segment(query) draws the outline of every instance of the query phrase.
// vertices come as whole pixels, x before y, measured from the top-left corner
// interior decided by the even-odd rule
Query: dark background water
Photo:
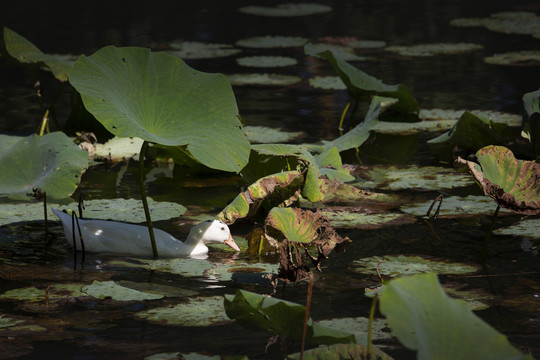
[[[485,17],[499,11],[540,10],[539,2],[530,0],[509,1],[322,1],[334,7],[330,13],[297,18],[268,18],[242,14],[237,11],[240,6],[268,3],[261,1],[216,1],[191,2],[141,1],[124,2],[102,1],[85,2],[71,1],[49,2],[19,1],[10,3],[0,14],[0,25],[10,27],[48,53],[90,54],[106,45],[159,47],[176,39],[234,44],[237,40],[248,37],[270,35],[302,36],[314,41],[324,36],[349,36],[364,40],[384,40],[389,45],[411,45],[435,42],[470,42],[484,45],[485,49],[468,54],[407,59],[389,53],[375,52],[376,61],[355,63],[358,67],[390,84],[403,83],[409,87],[423,108],[473,109],[496,110],[521,114],[523,94],[538,89],[540,77],[537,67],[507,67],[484,64],[483,57],[502,52],[539,49],[540,40],[529,36],[497,33],[481,28],[459,28],[448,25],[451,19],[466,17]],[[339,232],[356,240],[349,252],[332,260],[316,286],[313,313],[322,318],[337,316],[366,316],[371,302],[360,295],[365,282],[347,274],[347,264],[355,258],[396,253],[425,254],[457,260],[476,262],[490,219],[480,218],[469,223],[451,219],[441,220],[436,229],[440,242],[436,241],[431,229],[421,222],[412,225],[375,231],[345,230]],[[41,341],[33,343],[35,349],[28,358],[71,358],[75,359],[130,358],[162,351],[207,351],[213,354],[248,354],[252,357],[263,357],[267,336],[234,326],[203,329],[162,327],[135,320],[130,314],[139,309],[125,308],[126,316],[117,322],[112,330],[87,329],[88,337],[64,341]],[[311,89],[306,79],[315,75],[333,75],[329,67],[304,55],[302,49],[266,50],[245,50],[242,55],[265,54],[294,56],[300,62],[294,67],[268,71],[299,75],[304,81],[292,87],[235,87],[239,109],[249,124],[300,130],[305,134],[301,141],[314,141],[337,137],[339,116],[348,99],[344,91],[320,91]],[[45,89],[45,103],[55,94],[57,84],[50,76],[22,68],[3,54],[0,60],[0,133],[35,133],[43,113],[32,87],[39,78]],[[466,280],[467,286],[485,288],[505,298],[537,292],[538,258],[522,251],[517,241],[509,237],[494,237],[496,245],[489,265],[500,274],[532,271],[537,275],[473,279]],[[524,349],[538,350],[538,316],[494,306],[480,315]],[[186,205],[206,207],[206,212],[225,205],[212,199],[216,191],[230,194],[230,201],[240,188],[228,185],[182,188],[175,184],[184,175],[175,171],[175,178],[149,187],[149,196],[164,197]],[[118,169],[93,168],[83,178],[82,187],[94,197],[136,196],[135,167],[131,167],[118,188],[98,185],[108,179],[113,185]],[[420,135],[410,153],[364,159],[369,163],[388,162],[426,165],[435,163],[424,143],[432,135]],[[231,73],[247,70],[237,67],[233,57],[207,60],[187,60],[197,70]],[[306,297],[304,287],[281,290],[277,296],[302,303]],[[166,275],[144,273],[141,280],[166,282],[172,279],[180,285],[189,281]],[[400,138],[379,136],[371,152],[375,153]],[[389,351],[397,358],[415,358],[393,342]],[[58,115],[60,123],[67,117],[69,110],[58,106]],[[54,260],[62,264],[71,261],[69,255],[62,254]],[[61,97],[61,104],[69,104],[68,92]],[[83,309],[100,315],[99,309]],[[467,188],[469,192],[478,193],[477,189]],[[21,286],[9,283],[6,287]]]

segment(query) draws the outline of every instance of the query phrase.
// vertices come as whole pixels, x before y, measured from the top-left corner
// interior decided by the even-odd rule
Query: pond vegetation
[[[471,55],[486,48],[472,43],[438,43],[386,47],[386,42],[333,37],[260,36],[236,40],[236,45],[178,40],[159,47],[106,45],[90,55],[68,57],[46,53],[23,36],[5,26],[3,36],[6,54],[42,77],[52,74],[58,94],[43,107],[37,133],[24,136],[0,134],[0,279],[0,344],[12,357],[33,357],[38,349],[75,343],[76,350],[64,350],[73,358],[98,336],[100,345],[90,352],[98,358],[126,345],[127,336],[115,334],[116,329],[138,329],[143,343],[122,351],[125,356],[164,359],[226,357],[314,358],[529,359],[539,355],[538,340],[538,236],[540,205],[540,90],[521,93],[523,120],[497,112],[424,110],[408,86],[400,80],[388,84],[360,68],[378,52],[402,56],[405,62],[415,57]],[[250,122],[254,112],[265,108],[264,100],[244,113],[233,87],[256,92],[265,87],[297,89],[306,80],[292,72],[225,75],[197,70],[182,60],[235,56],[239,67],[300,68],[307,62],[297,60],[299,50],[316,75],[309,79],[311,97],[316,92],[343,91],[340,101],[329,101],[335,125],[334,135],[306,138],[301,126],[287,131]],[[118,257],[88,253],[80,258],[67,248],[60,223],[53,220],[51,207],[71,210],[75,216],[146,224],[151,245],[146,256]],[[203,258],[168,258],[160,256],[153,234],[155,225],[184,236],[196,222],[217,218],[229,225],[243,253],[215,244]],[[333,9],[327,5],[286,3],[276,6],[244,6],[237,10],[245,16],[278,17],[322,16]],[[454,26],[482,26],[497,31],[518,21],[537,24],[537,16],[497,14],[485,19],[456,19]],[[488,312],[504,310],[515,315],[511,326],[500,325]],[[412,161],[409,153],[422,145],[430,160]],[[208,344],[199,339],[218,336],[232,345]],[[64,126],[56,118],[63,105],[70,117]],[[69,105],[59,100],[63,91],[71,93]],[[385,164],[386,151],[398,160]],[[533,57],[526,65],[538,66]]]

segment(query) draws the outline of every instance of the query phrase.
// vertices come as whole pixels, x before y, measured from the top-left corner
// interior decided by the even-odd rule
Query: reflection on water
[[[494,33],[482,28],[460,28],[449,26],[453,18],[487,16],[493,12],[525,9],[533,3],[526,1],[480,3],[462,0],[364,1],[321,1],[334,6],[334,12],[302,18],[273,19],[240,14],[235,10],[246,1],[197,1],[166,4],[138,1],[114,8],[110,1],[42,3],[23,1],[14,2],[0,14],[0,23],[20,33],[47,53],[91,53],[104,45],[160,46],[176,39],[234,44],[239,39],[256,36],[275,35],[303,36],[313,41],[324,36],[349,36],[364,40],[384,40],[389,45],[410,45],[435,42],[471,42],[483,45],[484,49],[470,54],[409,58],[378,50],[368,51],[377,61],[355,63],[359,68],[389,84],[405,83],[423,108],[477,109],[521,113],[523,93],[536,90],[539,86],[535,68],[514,68],[483,64],[483,57],[499,52],[536,49],[539,41],[528,36]],[[235,325],[205,328],[168,327],[136,320],[132,314],[152,305],[144,302],[119,305],[105,299],[101,301],[66,303],[52,313],[24,311],[12,302],[0,302],[0,313],[11,312],[33,322],[32,317],[45,319],[46,336],[23,333],[36,341],[21,343],[17,351],[26,356],[77,358],[137,358],[161,352],[206,352],[210,354],[246,354],[253,358],[263,357],[269,335],[250,331]],[[341,316],[367,316],[372,301],[362,297],[364,287],[377,282],[377,277],[349,273],[348,266],[354,259],[389,254],[423,254],[482,265],[480,253],[490,219],[481,217],[469,219],[441,219],[433,227],[421,221],[411,225],[376,230],[342,229],[339,234],[353,240],[347,251],[330,258],[315,285],[313,316],[319,319]],[[229,274],[233,281],[221,281],[219,275],[209,275],[203,280],[153,270],[106,265],[108,260],[92,254],[73,272],[73,256],[60,238],[46,246],[41,225],[35,224],[0,228],[2,291],[32,284],[43,290],[55,282],[79,282],[88,284],[97,279],[127,280],[171,285],[193,289],[209,296],[235,292],[238,287],[270,294],[272,290],[268,284],[260,284],[251,275]],[[304,132],[299,142],[311,142],[338,137],[339,117],[349,98],[345,91],[322,91],[310,87],[306,79],[318,75],[334,75],[328,63],[304,56],[302,49],[244,49],[242,56],[261,54],[291,56],[299,61],[294,67],[267,71],[301,76],[304,81],[291,87],[234,87],[240,112],[249,125],[259,125]],[[479,314],[520,345],[527,346],[538,356],[537,305],[532,311],[519,313],[512,307],[505,307],[509,300],[538,293],[538,253],[520,248],[524,242],[509,236],[492,236],[490,257],[484,265],[488,275],[445,277],[442,281],[459,283],[463,287],[485,289],[496,296],[492,308]],[[58,84],[45,75],[22,68],[2,55],[0,59],[0,132],[34,132],[39,125],[43,111],[35,94],[34,83],[39,78],[44,89],[43,102],[46,107],[55,94]],[[242,189],[237,177],[211,174],[202,178],[176,167],[168,177],[161,177],[148,185],[148,194],[156,200],[175,201],[189,207],[188,216],[218,212]],[[424,142],[433,135],[422,134],[403,136],[376,134],[362,147],[360,157],[365,164],[387,163],[429,165],[436,163]],[[81,188],[90,198],[139,197],[136,164],[94,167],[84,175]],[[189,64],[199,70],[232,73],[252,71],[238,66],[232,57],[206,60],[189,60]],[[304,286],[278,287],[277,297],[302,303],[306,300]],[[70,93],[64,90],[57,106],[56,116],[61,124],[69,114]],[[437,194],[403,191],[404,199],[433,199]],[[414,354],[402,351],[394,341],[388,351],[398,358],[414,358]],[[252,260],[242,255],[237,259],[230,257],[226,261],[264,264],[265,260]],[[342,155],[346,163],[357,163],[356,153],[348,152]],[[498,224],[511,224],[518,217],[503,217]],[[232,229],[240,236],[250,230],[240,226]],[[14,234],[26,234],[7,248]],[[51,232],[61,236],[61,228],[53,225]],[[462,188],[448,193],[462,195]],[[211,265],[222,260],[209,258]]]

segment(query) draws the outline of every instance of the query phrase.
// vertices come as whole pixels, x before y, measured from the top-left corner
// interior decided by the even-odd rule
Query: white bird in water
[[[78,219],[79,224],[84,244],[85,251],[117,255],[149,256],[153,254],[147,226],[112,221],[92,219]],[[160,257],[176,257],[199,256],[207,254],[208,249],[205,243],[224,243],[237,251],[241,250],[234,241],[227,225],[219,220],[208,220],[198,224],[191,229],[186,240],[182,241],[159,229],[153,228],[154,232],[157,250]],[[68,243],[73,244],[72,216],[57,209],[52,209],[53,213],[61,220]],[[75,221],[75,233],[77,249],[82,249],[77,226]]]

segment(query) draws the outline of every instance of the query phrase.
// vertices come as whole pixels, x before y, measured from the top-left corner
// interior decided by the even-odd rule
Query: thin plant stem
[[[158,259],[158,253],[155,239],[154,234],[152,222],[145,190],[144,183],[144,162],[146,151],[148,147],[148,142],[144,141],[141,147],[139,158],[139,182],[141,195],[148,229],[151,242],[152,250],[154,259]]]
[[[372,333],[374,318],[378,296],[376,295],[375,295],[372,301],[371,307],[370,310],[368,328],[367,351],[367,358],[369,359],[371,358],[372,348]]]
[[[338,128],[340,132],[340,136],[341,134],[342,136],[343,126],[344,119],[351,104],[351,102],[349,101],[343,111],[341,116],[339,126]]]
[[[500,205],[498,204],[492,219],[488,233],[484,241],[482,252],[482,256],[485,257],[487,250],[487,246],[493,232],[496,220],[497,217],[500,209]]]
[[[76,215],[73,211],[72,214],[72,241],[73,251],[74,261],[73,270],[77,269],[76,268],[77,258],[77,248],[75,232],[75,219]]]
[[[305,345],[305,341],[307,333],[307,325],[309,320],[312,295],[313,283],[314,280],[313,273],[310,273],[309,276],[308,290],[307,294],[306,307],[303,328],[300,356],[300,360],[303,360],[303,356]]]
[[[79,219],[75,216],[79,237],[81,245],[81,249],[82,255],[81,263],[84,263],[85,259],[85,246],[82,233],[79,222]]]
[[[40,126],[39,136],[43,136],[45,132],[45,129],[48,129],[49,113],[49,109],[47,109],[42,119],[41,128]]]
[[[46,234],[48,235],[49,231],[48,230],[48,222],[47,207],[47,203],[46,192],[43,192],[43,194],[44,218]]]

